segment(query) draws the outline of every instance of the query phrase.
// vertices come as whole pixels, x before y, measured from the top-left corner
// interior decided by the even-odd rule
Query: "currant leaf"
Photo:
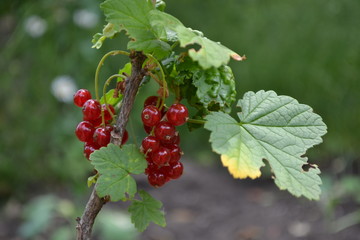
[[[231,68],[227,66],[222,66],[218,68],[211,68],[207,70],[203,70],[195,72],[193,79],[193,83],[197,88],[196,94],[199,99],[199,101],[203,104],[205,108],[214,107],[213,105],[219,104],[219,109],[230,111],[231,104],[235,101],[236,93],[235,82],[233,74]]]
[[[150,222],[152,222],[165,228],[166,224],[164,213],[161,209],[162,207],[162,203],[154,198],[146,192],[142,190],[138,192],[142,200],[133,200],[132,204],[129,206],[128,210],[131,215],[131,220],[137,229],[142,232],[146,229]]]
[[[215,42],[203,36],[202,32],[185,27],[178,19],[170,15],[160,11],[155,10],[150,12],[150,18],[151,24],[156,31],[158,37],[164,40],[171,41],[179,41],[181,47],[185,48],[194,46],[195,45],[199,45],[201,49],[197,50],[190,48],[188,51],[189,56],[195,61],[197,61],[203,69],[207,69],[213,67],[217,68],[223,65],[229,63],[230,57],[235,60],[240,61],[244,58],[233,51],[217,42]]]
[[[108,105],[109,104],[113,106],[117,106],[115,105],[117,104],[122,100],[123,96],[123,95],[119,93],[118,97],[114,97],[114,89],[112,89],[108,91],[105,95],[101,97],[100,102],[102,104],[106,103],[104,98],[106,97],[106,101]]]
[[[100,6],[104,13],[108,22],[113,24],[126,31],[128,36],[132,39],[128,44],[128,49],[132,49],[149,53],[160,59],[168,55],[171,49],[169,44],[157,38],[149,20],[149,12],[155,9],[151,1],[145,0],[107,0],[100,5]]]
[[[120,27],[120,26],[109,23],[108,24],[104,26],[102,33],[96,33],[93,37],[92,41],[93,45],[92,48],[96,48],[97,49],[101,48],[104,42],[107,38],[113,38],[116,34],[122,30]]]
[[[287,96],[278,96],[275,92],[271,91],[264,92],[263,90],[256,93],[252,92],[247,92],[237,106],[243,110],[238,115],[240,123],[227,114],[219,112],[210,114],[206,118],[205,128],[211,131],[210,140],[213,150],[221,155],[221,159],[224,166],[228,167],[231,174],[236,178],[256,178],[261,175],[260,168],[264,166],[263,159],[267,159],[274,173],[276,185],[282,190],[287,190],[294,195],[298,197],[302,195],[310,199],[318,199],[321,191],[319,186],[321,182],[319,175],[320,171],[316,165],[310,165],[309,171],[304,171],[302,167],[307,164],[307,158],[303,156],[309,148],[322,142],[322,136],[327,132],[327,128],[320,116],[314,113],[310,106],[299,104],[295,99]]]
[[[110,196],[111,201],[118,201],[126,198],[126,192],[131,199],[137,191],[136,183],[134,179],[130,174],[139,174],[144,173],[147,164],[143,154],[138,149],[135,145],[125,145],[121,148],[111,143],[108,146],[96,151],[90,155],[91,163],[100,175],[97,181],[96,190],[99,197],[104,197],[108,195]]]

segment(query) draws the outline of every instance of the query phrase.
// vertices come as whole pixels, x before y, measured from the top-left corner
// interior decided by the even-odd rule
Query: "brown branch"
[[[125,91],[117,121],[114,129],[112,133],[111,142],[119,146],[121,145],[121,141],[129,116],[131,110],[142,79],[146,75],[146,71],[142,67],[143,64],[146,58],[141,52],[132,52],[130,55],[132,66],[131,76],[126,79],[126,86]],[[96,192],[96,184],[87,203],[83,214],[81,218],[77,218],[77,227],[76,225],[77,233],[77,240],[90,240],[91,238],[92,228],[96,217],[108,199],[103,198],[99,198]]]

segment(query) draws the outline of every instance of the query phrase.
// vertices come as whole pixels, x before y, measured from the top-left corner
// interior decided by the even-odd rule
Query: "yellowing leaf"
[[[296,196],[304,196],[310,199],[318,199],[320,194],[320,188],[321,180],[318,175],[320,171],[316,165],[310,165],[309,171],[304,171],[302,167],[307,164],[307,158],[304,156],[308,148],[313,146],[322,142],[321,138],[326,132],[326,126],[319,115],[315,114],[309,106],[303,104],[299,104],[295,99],[287,96],[279,96],[273,91],[260,91],[256,93],[252,92],[246,93],[241,101],[239,100],[238,105],[242,110],[238,115],[240,123],[227,114],[219,112],[214,112],[206,117],[207,121],[204,127],[211,131],[210,140],[214,151],[220,154],[224,166],[228,167],[230,173],[236,178],[256,178],[260,176],[260,169],[264,164],[263,159],[267,160],[274,173],[275,182],[280,189],[285,189]]]

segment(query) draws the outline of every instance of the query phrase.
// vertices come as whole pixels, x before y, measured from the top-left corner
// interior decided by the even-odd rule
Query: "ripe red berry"
[[[162,142],[169,142],[175,136],[176,132],[176,130],[174,126],[168,122],[162,121],[164,122],[161,122],[157,125],[156,126],[154,130],[155,137],[159,139]]]
[[[175,103],[169,108],[166,114],[168,121],[169,122],[175,126],[179,126],[183,124],[187,121],[188,117],[188,110],[185,105],[179,103]]]
[[[107,123],[108,121],[112,120],[112,116],[108,110],[108,108],[109,108],[113,115],[115,115],[115,110],[113,106],[109,104],[106,105],[109,107],[107,108],[105,104],[102,104],[101,107],[103,109],[104,113],[104,118]]]
[[[100,127],[96,129],[94,133],[94,141],[101,146],[107,146],[109,144],[110,140],[110,134],[111,130],[104,127]]]
[[[87,119],[84,115],[83,118],[84,119],[82,120],[87,121],[93,124],[94,128],[95,128],[99,127],[102,123],[102,119],[101,116],[98,118],[94,120]]]
[[[170,164],[174,164],[178,162],[180,159],[182,155],[182,151],[181,151],[180,147],[179,147],[176,145],[171,145],[173,146],[169,146],[169,149],[171,157],[169,161]]]
[[[92,140],[93,134],[95,130],[93,126],[90,122],[86,121],[83,121],[79,123],[76,128],[75,133],[79,140],[83,142],[91,142]]]
[[[148,136],[143,139],[142,144],[143,151],[144,153],[153,152],[158,150],[160,146],[160,142],[156,137],[152,136]]]
[[[151,159],[149,160],[147,159],[149,158],[145,159],[148,161],[148,164],[147,168],[145,170],[145,174],[149,175],[150,174],[154,173],[158,171],[158,167],[157,165],[153,163]]]
[[[156,96],[151,96],[147,98],[144,103],[144,108],[150,105],[159,107],[160,106],[162,102],[160,97]]]
[[[152,127],[156,125],[160,122],[161,118],[161,114],[159,110],[156,106],[148,105],[150,106],[146,106],[142,112],[141,116],[143,124],[147,126]]]
[[[127,130],[125,130],[123,135],[121,145],[124,145],[127,141],[129,136]]]
[[[101,107],[100,103],[96,100],[92,99],[88,99],[83,106],[83,109],[82,109],[84,117],[85,118],[89,120],[95,120],[99,118],[101,114]]]
[[[148,127],[150,126],[143,125],[144,129],[147,134],[150,134],[153,128],[154,127]]]
[[[161,167],[157,170],[161,173],[163,173],[166,179],[166,183],[167,182],[171,180],[172,171],[173,171],[171,166],[163,166]]]
[[[79,107],[83,107],[84,103],[88,100],[91,99],[91,93],[86,89],[80,89],[74,94],[73,101],[74,99],[74,104]]]
[[[170,158],[171,158],[170,151],[166,148],[160,146],[159,149],[153,152],[151,157],[152,159],[152,160],[156,165],[161,166],[169,162]]]
[[[90,156],[94,151],[99,149],[101,147],[95,143],[91,142],[93,143],[91,143],[88,142],[84,144],[84,152],[83,152],[85,157],[89,160]]]
[[[178,179],[183,173],[183,166],[181,162],[177,162],[176,164],[171,164],[170,166],[172,169],[171,175],[168,176],[173,179]]]
[[[166,182],[166,178],[163,173],[157,172],[153,173],[150,173],[148,176],[148,180],[150,184],[151,185],[155,187],[159,187],[163,186]]]

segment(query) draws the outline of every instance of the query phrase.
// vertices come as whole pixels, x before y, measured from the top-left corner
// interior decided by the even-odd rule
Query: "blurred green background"
[[[68,89],[88,88],[93,91],[93,79],[96,66],[102,55],[109,50],[123,48],[127,40],[125,36],[106,42],[100,50],[91,49],[91,37],[102,29],[104,18],[98,6],[101,1],[93,0],[32,1],[2,0],[0,6],[0,99],[2,104],[0,110],[0,199],[3,203],[12,198],[27,201],[30,187],[32,196],[47,189],[54,191],[65,189],[75,196],[81,196],[88,191],[84,184],[91,171],[90,165],[82,156],[82,145],[74,135],[74,129],[81,118],[81,111],[74,106],[66,93]],[[324,143],[309,151],[310,158],[322,168],[327,182],[339,181],[344,177],[358,174],[360,161],[360,130],[358,126],[360,119],[360,1],[350,0],[295,0],[291,1],[273,0],[223,0],[220,5],[219,0],[186,0],[178,1],[168,0],[166,11],[180,19],[186,26],[203,31],[206,36],[227,46],[240,54],[246,54],[248,61],[230,63],[237,80],[238,99],[247,91],[274,90],[279,94],[292,96],[302,103],[312,106],[315,112],[321,115],[328,126],[328,133],[324,138]],[[193,132],[190,139],[185,127],[182,136],[182,145],[187,157],[203,163],[220,165],[218,157],[212,154],[207,140],[208,134],[204,129]],[[154,94],[154,88],[142,89],[129,126],[132,139],[141,139],[144,134],[138,117],[144,97]],[[124,57],[113,57],[102,69],[102,79],[119,69],[125,62]],[[65,92],[51,90],[59,83]]]

